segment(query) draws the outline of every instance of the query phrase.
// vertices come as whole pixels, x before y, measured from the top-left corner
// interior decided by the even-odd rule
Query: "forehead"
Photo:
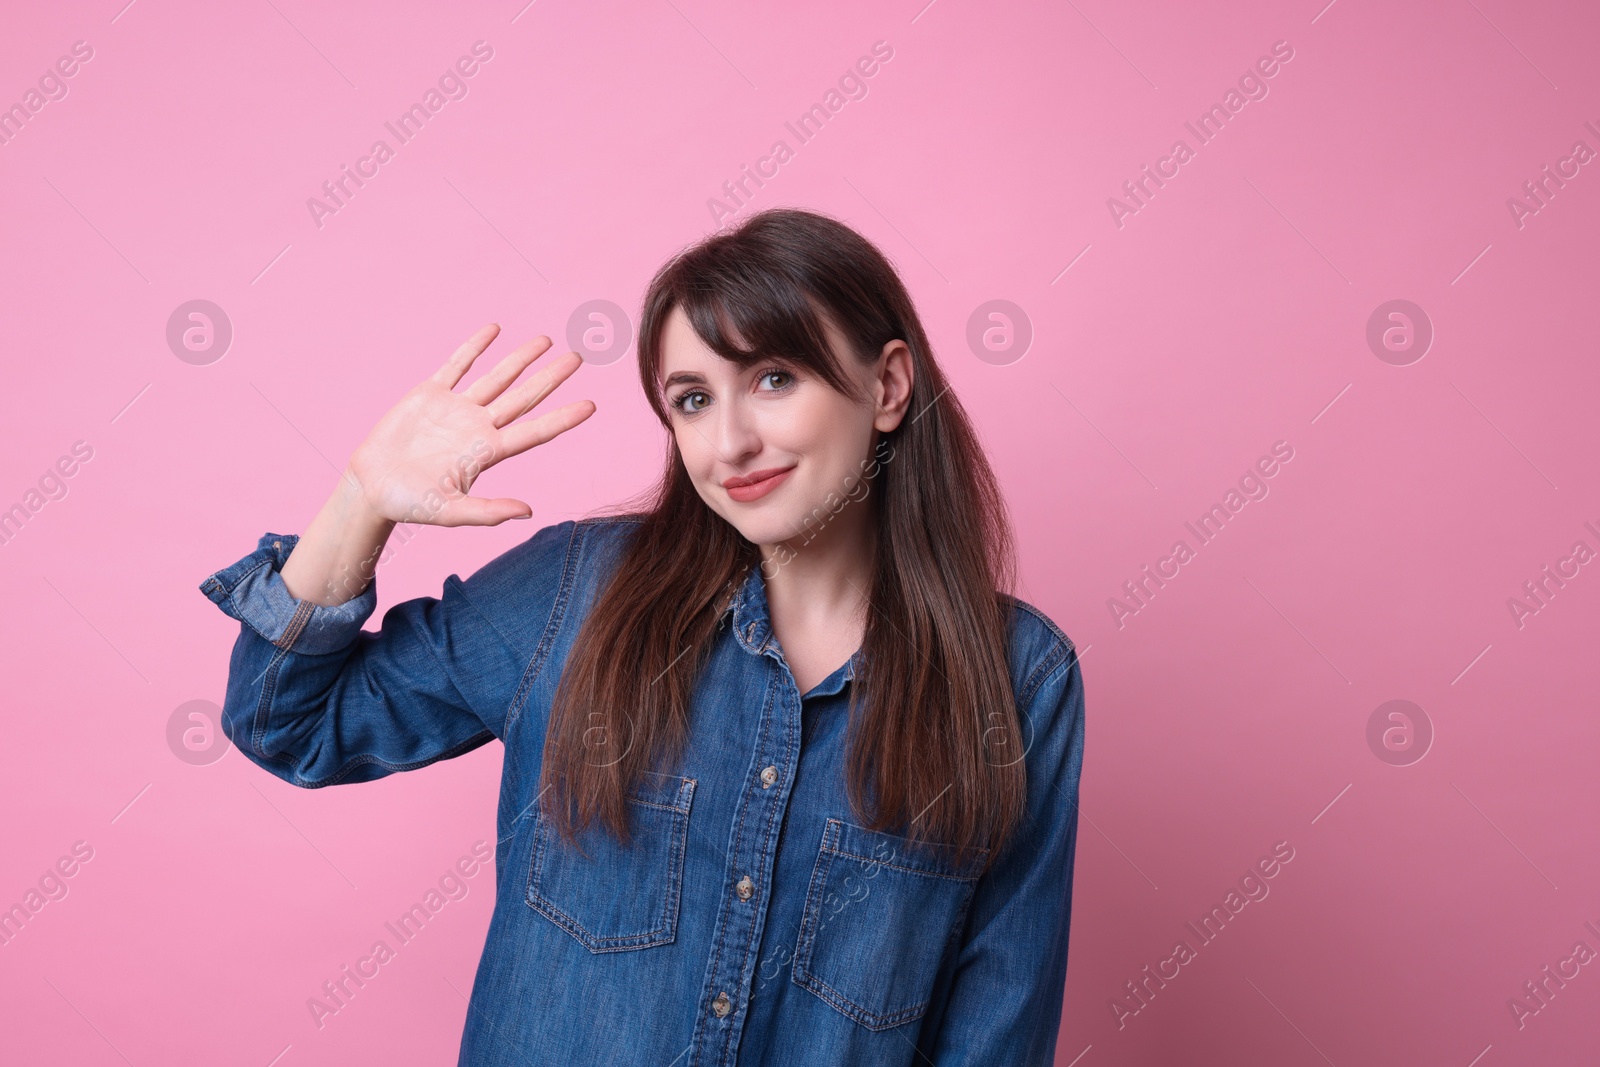
[[[661,337],[662,373],[667,374],[682,369],[705,369],[718,362],[727,362],[705,344],[693,327],[681,306],[677,306],[672,309],[663,325]]]
[[[696,331],[681,306],[675,306],[664,321],[661,332],[661,361],[660,374],[664,378],[678,371],[712,372],[723,371],[736,374],[741,368],[738,363],[725,359],[707,345]],[[822,326],[835,357],[849,349],[848,341],[824,313],[821,317]],[[748,342],[730,327],[727,331],[730,341],[741,347],[747,347]],[[764,355],[757,353],[751,361],[761,360]],[[855,361],[845,360],[847,366]]]

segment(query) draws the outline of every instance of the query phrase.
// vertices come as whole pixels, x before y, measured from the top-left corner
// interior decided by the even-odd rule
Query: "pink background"
[[[197,582],[250,550],[261,531],[302,531],[368,426],[482,323],[504,324],[490,358],[541,332],[565,349],[568,316],[590,299],[636,308],[655,266],[717,225],[706,201],[783,137],[795,155],[739,212],[795,204],[833,213],[874,239],[899,266],[1003,476],[1021,533],[1026,596],[1060,623],[1083,653],[1088,724],[1072,945],[1059,1064],[1577,1064],[1600,1040],[1600,965],[1588,964],[1519,1029],[1507,1001],[1600,928],[1595,648],[1600,568],[1589,563],[1519,628],[1506,602],[1581,540],[1600,551],[1594,312],[1600,166],[1591,162],[1520,228],[1505,203],[1600,124],[1599,17],[1583,3],[1114,3],[750,5],[704,0],[618,4],[216,4],[110,0],[13,11],[0,42],[0,104],[19,99],[79,39],[94,55],[0,152],[6,387],[0,397],[0,509],[19,503],[80,439],[94,454],[0,551],[0,664],[5,678],[0,905],[16,902],[79,840],[94,856],[0,953],[0,1061],[63,1064],[453,1064],[492,895],[485,875],[320,1031],[304,1004],[479,839],[492,842],[501,746],[359,787],[298,792],[231,753],[206,766],[177,759],[165,730],[180,704],[221,698],[236,626],[202,598]],[[648,484],[663,440],[639,392],[631,353],[584,369],[556,397],[598,402],[589,424],[481,479],[479,492],[530,500],[539,526],[584,514]],[[479,39],[495,52],[453,100],[320,230],[305,204]],[[1254,63],[1282,39],[1295,56],[1120,229],[1106,204]],[[514,523],[497,529],[422,529],[380,573],[379,611],[474,569],[532,532]],[[1121,627],[1106,602],[1156,560],[1278,440],[1294,459]],[[1394,298],[1421,305],[1437,333],[1424,358],[1401,367],[1379,360],[1364,338],[1373,309]],[[178,359],[164,337],[173,309],[198,297],[222,306],[235,333],[223,358],[201,366]],[[1368,747],[1368,717],[1393,698],[1420,705],[1436,735],[1423,760],[1393,766]],[[808,145],[784,130],[880,39],[894,54]],[[1030,348],[989,363],[967,346],[968,319],[990,299],[1014,301],[1034,330]],[[1208,946],[1186,930],[1281,840],[1295,856]],[[1182,938],[1197,955],[1121,1027],[1110,1002]]]

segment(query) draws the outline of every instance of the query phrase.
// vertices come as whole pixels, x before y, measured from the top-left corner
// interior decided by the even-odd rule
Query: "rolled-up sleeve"
[[[367,781],[466,753],[502,735],[507,706],[527,660],[529,638],[496,623],[497,606],[514,602],[536,611],[540,600],[550,604],[572,522],[543,528],[527,541],[482,567],[464,582],[454,573],[445,579],[441,597],[417,597],[387,609],[376,633],[362,628],[376,607],[376,578],[357,597],[333,607],[295,598],[279,575],[299,536],[267,532],[250,554],[203,579],[198,588],[241,627],[231,655],[222,716],[223,733],[252,761],[283,780],[305,788]]]
[[[1063,1005],[1078,817],[1078,790],[1084,743],[1083,688],[1077,654],[1069,644],[1058,648],[1039,670],[1043,679],[1022,706],[1024,731],[1034,731],[1027,755],[1028,785],[1027,816],[1018,831],[976,889],[954,967],[942,1021],[931,1040],[923,1034],[924,1053],[939,1067],[1048,1067],[1052,1063]]]
[[[370,581],[360,595],[337,606],[326,606],[296,599],[278,574],[297,543],[299,535],[270,533],[263,534],[253,552],[207,577],[200,588],[221,610],[276,647],[314,655],[337,651],[350,645],[376,607],[376,579]]]

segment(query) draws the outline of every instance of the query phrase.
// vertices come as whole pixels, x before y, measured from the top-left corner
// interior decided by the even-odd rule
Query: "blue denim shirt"
[[[760,568],[748,574],[692,697],[693,728],[677,773],[649,776],[630,798],[634,842],[625,851],[595,822],[583,837],[588,858],[562,847],[537,812],[546,716],[568,649],[635,519],[610,516],[548,525],[463,580],[450,574],[439,598],[419,597],[389,607],[376,633],[361,628],[375,608],[376,583],[338,607],[295,600],[278,573],[299,538],[267,532],[252,553],[207,577],[199,588],[241,627],[232,654],[223,713],[223,731],[252,762],[302,788],[363,782],[503,742],[494,910],[467,1011],[459,1064],[674,1067],[816,1065],[1044,1067],[1052,1062],[1063,999],[1084,723],[1081,671],[1073,643],[1032,605],[1013,600],[1010,670],[1027,744],[1027,821],[987,874],[856,823],[844,791],[846,704],[856,658],[801,695],[774,635]]]

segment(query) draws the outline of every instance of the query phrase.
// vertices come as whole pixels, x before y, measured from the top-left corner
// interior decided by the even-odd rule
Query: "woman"
[[[1011,539],[996,481],[894,269],[870,243],[837,221],[807,211],[769,210],[680,254],[659,270],[645,297],[637,349],[642,387],[671,438],[662,479],[646,507],[547,526],[468,577],[387,609],[377,633],[361,629],[376,605],[372,569],[397,521],[486,526],[532,514],[525,502],[466,495],[480,470],[567,432],[594,412],[589,400],[517,422],[582,363],[572,352],[513,386],[551,340],[525,343],[462,392],[455,387],[499,331],[486,326],[386,415],[354,454],[334,495],[301,536],[266,533],[254,551],[200,586],[240,626],[222,715],[226,735],[260,767],[302,788],[366,781],[503,741],[496,903],[467,1014],[460,1064],[1041,1065],[1052,1063],[1064,985],[1083,735],[1082,679],[1073,644],[1040,612],[1012,595]]]

